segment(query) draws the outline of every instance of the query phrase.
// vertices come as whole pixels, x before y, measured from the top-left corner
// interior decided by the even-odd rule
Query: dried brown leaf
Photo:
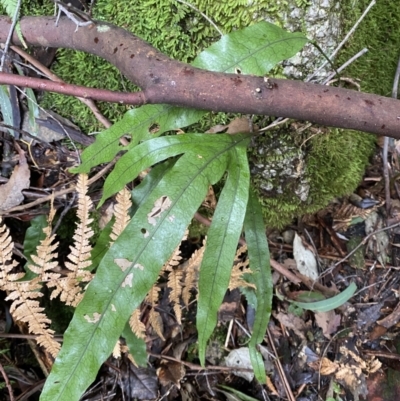
[[[15,206],[20,205],[24,199],[24,195],[22,193],[23,190],[29,188],[30,184],[30,171],[23,151],[21,149],[19,152],[19,165],[15,166],[14,170],[9,180],[6,184],[0,185],[0,211],[6,211],[11,208]]]

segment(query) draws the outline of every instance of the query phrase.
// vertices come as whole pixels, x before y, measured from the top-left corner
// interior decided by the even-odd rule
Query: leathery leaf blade
[[[310,302],[302,302],[292,301],[292,303],[304,309],[313,311],[322,312],[327,312],[341,306],[351,298],[354,294],[357,289],[356,283],[351,283],[345,290],[333,297],[322,301]]]
[[[250,190],[249,198],[244,225],[246,243],[247,243],[249,261],[252,274],[248,276],[256,286],[256,298],[257,302],[255,320],[253,325],[252,336],[249,345],[250,356],[255,375],[257,379],[260,383],[266,383],[266,378],[265,369],[262,357],[255,347],[263,341],[270,317],[272,304],[273,289],[271,273],[269,249],[264,226],[261,206],[254,191]]]
[[[199,55],[193,63],[194,66],[213,71],[233,73],[237,72],[243,74],[264,75],[278,63],[295,55],[309,41],[306,37],[300,33],[290,33],[275,25],[264,21],[258,23],[240,30],[234,31],[224,36],[217,42],[213,44]]]
[[[135,187],[131,192],[132,202],[132,206],[131,210],[132,214],[136,213],[136,212],[140,205],[147,201],[147,196],[151,193],[161,180],[166,173],[173,167],[176,161],[175,159],[170,159],[153,167],[138,186]]]
[[[102,199],[101,198],[100,205],[109,197],[113,195],[123,188],[128,183],[134,180],[140,172],[152,165],[164,160],[181,154],[188,151],[200,152],[204,149],[213,149],[217,150],[221,145],[221,141],[225,140],[231,142],[227,135],[220,136],[219,140],[215,140],[215,135],[191,134],[184,135],[179,135],[155,138],[144,142],[138,145],[123,155],[105,181]]]
[[[91,168],[97,165],[111,161],[116,155],[120,151],[132,148],[140,142],[157,137],[167,131],[174,130],[197,122],[206,112],[200,110],[186,109],[165,105],[145,105],[141,107],[127,111],[123,118],[109,128],[98,134],[94,143],[84,150],[81,156],[82,160],[82,164],[72,170],[76,173],[89,172]],[[127,148],[119,144],[119,139],[125,135],[130,136],[130,143]]]
[[[247,141],[243,142],[231,151],[226,182],[220,196],[207,237],[206,248],[200,270],[198,288],[199,292],[197,316],[196,320],[199,339],[199,353],[200,361],[204,366],[206,345],[217,323],[217,313],[227,289],[234,258],[239,240],[247,205],[249,188],[249,169],[246,150]]]
[[[186,152],[160,181],[157,187],[148,195],[147,202],[141,205],[126,228],[105,255],[99,266],[95,277],[88,287],[83,299],[76,309],[74,316],[64,336],[64,343],[47,380],[41,397],[41,401],[78,401],[88,386],[93,382],[100,367],[110,354],[133,310],[138,307],[157,278],[160,270],[180,241],[193,215],[203,200],[210,184],[215,184],[222,176],[228,165],[230,150],[235,147],[238,138],[227,136],[220,143],[220,147],[205,148],[200,152]],[[162,199],[166,201],[158,213],[154,213],[154,207]],[[215,136],[215,141],[219,141],[219,136]]]

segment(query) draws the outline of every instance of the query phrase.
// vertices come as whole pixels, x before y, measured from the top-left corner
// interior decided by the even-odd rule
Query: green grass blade
[[[47,380],[41,397],[41,401],[78,401],[85,390],[95,378],[102,363],[107,359],[132,312],[141,302],[157,278],[160,270],[180,241],[193,215],[205,197],[209,186],[219,180],[227,168],[230,150],[236,146],[237,138],[231,137],[229,142],[222,140],[220,148],[204,149],[201,156],[189,152],[181,157],[162,179],[148,197],[146,202],[141,205],[124,231],[107,252],[100,264],[95,277],[88,287],[83,299],[76,309],[74,316],[64,336],[64,343]],[[154,217],[153,207],[161,197],[167,197],[171,204]]]
[[[262,342],[265,335],[271,312],[273,292],[269,249],[264,226],[261,206],[255,193],[251,190],[244,224],[245,234],[248,249],[248,253],[250,265],[253,274],[249,275],[249,279],[257,286],[256,295],[257,302],[255,319],[252,332],[252,336],[249,345],[250,358],[252,363],[257,380],[261,383],[266,383],[265,367],[261,356],[255,347]]]
[[[234,258],[245,215],[249,189],[249,169],[246,150],[245,146],[238,146],[230,152],[230,160],[226,182],[219,199],[207,237],[206,249],[204,255],[199,274],[199,289],[197,319],[197,327],[199,338],[199,351],[200,361],[204,366],[206,344],[217,323],[217,313],[227,289]]]

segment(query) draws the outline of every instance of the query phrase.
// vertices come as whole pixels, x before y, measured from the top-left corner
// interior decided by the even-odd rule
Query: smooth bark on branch
[[[21,29],[26,42],[34,46],[61,47],[84,51],[101,57],[113,64],[129,79],[143,90],[144,102],[152,104],[161,103],[208,110],[287,117],[335,127],[353,129],[396,138],[400,138],[400,100],[339,88],[330,87],[291,80],[271,79],[267,82],[261,77],[219,73],[202,70],[169,58],[144,41],[121,28],[102,22],[96,22],[89,26],[76,28],[74,22],[64,17],[55,26],[55,17],[24,17],[21,21]],[[10,18],[0,16],[0,41],[5,42],[10,26]],[[18,37],[14,33],[13,44],[20,44]]]

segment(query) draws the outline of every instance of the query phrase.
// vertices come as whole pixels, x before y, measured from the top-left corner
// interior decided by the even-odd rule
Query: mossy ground
[[[351,192],[357,185],[373,148],[374,138],[362,133],[333,131],[315,136],[307,142],[306,175],[310,183],[309,196],[304,203],[299,197],[287,191],[280,195],[272,197],[261,196],[264,208],[267,225],[278,227],[288,223],[294,216],[313,212],[324,206],[334,197]],[[219,38],[218,32],[195,11],[180,3],[169,0],[119,0],[113,1],[97,0],[93,10],[95,18],[112,22],[129,30],[148,41],[161,51],[176,59],[188,62],[192,61],[197,53]],[[345,71],[344,75],[361,79],[362,90],[389,96],[400,47],[400,3],[392,0],[381,0],[372,9],[339,56],[338,65],[366,46],[370,52]],[[69,50],[59,50],[54,71],[68,82],[83,85],[129,91],[135,88],[114,67],[94,56]],[[279,19],[287,7],[287,1],[282,1],[279,6],[275,1],[228,0],[223,2],[211,2],[207,0],[191,0],[193,4],[212,18],[224,33],[245,27],[265,15],[274,15]],[[47,93],[42,105],[56,110],[79,125],[86,133],[102,129],[87,108],[74,98]],[[350,28],[368,4],[370,0],[348,0],[342,2],[344,23],[343,36]],[[194,128],[197,132],[207,129],[215,123],[226,123],[232,117],[222,113],[210,114]],[[127,106],[100,104],[100,108],[111,121],[118,121],[127,110]],[[43,2],[31,1],[24,15],[36,13],[50,14],[49,10],[43,11]],[[253,184],[259,184],[254,177]],[[306,1],[302,6],[308,6]]]

